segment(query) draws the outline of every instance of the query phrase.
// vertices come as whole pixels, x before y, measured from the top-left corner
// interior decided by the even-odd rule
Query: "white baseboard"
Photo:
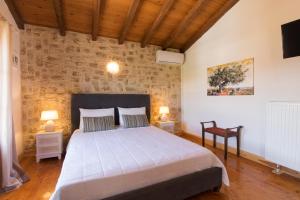
[[[240,151],[240,156],[247,159],[269,167],[273,169],[276,167],[276,164],[268,161],[263,158],[263,157],[243,150]],[[300,178],[300,172],[284,167],[281,167],[282,172],[297,178]],[[187,135],[195,140],[199,141],[199,145],[202,140],[202,139],[200,136],[193,134],[185,132],[181,133]],[[234,154],[236,154],[236,148],[228,146],[228,152]],[[205,144],[207,144],[211,146],[213,146],[213,141],[209,139],[206,138],[205,140]],[[224,144],[220,143],[217,142],[217,148],[220,149],[224,150]]]

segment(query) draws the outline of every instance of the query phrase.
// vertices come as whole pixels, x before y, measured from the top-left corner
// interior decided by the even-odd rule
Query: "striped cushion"
[[[89,132],[102,131],[114,129],[115,124],[114,123],[114,117],[112,116],[105,116],[101,117],[83,117],[83,132]]]
[[[124,127],[127,128],[142,127],[149,126],[149,123],[146,115],[144,114],[140,115],[122,115],[123,120],[124,124]]]

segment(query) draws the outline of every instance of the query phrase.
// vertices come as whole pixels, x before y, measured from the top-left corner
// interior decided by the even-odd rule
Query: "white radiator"
[[[270,102],[267,106],[267,117],[266,132],[265,155],[265,159],[275,163],[289,168],[300,172],[300,103],[286,102]]]

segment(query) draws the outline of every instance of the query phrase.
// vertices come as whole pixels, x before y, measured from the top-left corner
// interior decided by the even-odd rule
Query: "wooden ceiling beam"
[[[53,2],[55,13],[57,20],[58,27],[59,29],[60,35],[65,36],[66,32],[65,34],[66,31],[64,18],[63,7],[63,0],[53,0]]]
[[[143,0],[133,0],[129,10],[128,11],[127,17],[124,24],[119,37],[119,44],[123,44],[125,40],[130,27],[131,27],[132,24],[139,9],[141,5]]]
[[[188,49],[200,38],[217,22],[220,18],[236,4],[239,0],[229,0],[216,12],[212,15],[198,31],[187,41],[181,49],[182,52],[184,52]]]
[[[100,19],[100,17],[103,12],[105,3],[105,0],[94,0],[94,6],[92,22],[92,39],[93,41],[97,40],[97,37],[99,32],[99,28],[100,24],[99,25]]]
[[[5,2],[17,25],[19,29],[24,29],[24,22],[22,18],[17,9],[13,0],[5,0]]]
[[[159,27],[166,16],[174,4],[175,0],[166,0],[161,9],[158,15],[150,28],[146,33],[142,41],[141,46],[143,49],[146,46],[152,37],[154,33]]]
[[[167,39],[167,40],[163,45],[163,49],[166,49],[170,47],[170,46],[181,33],[189,26],[192,21],[193,20],[198,16],[199,12],[199,11],[205,0],[198,0],[191,10],[189,12],[184,18],[174,31],[173,30],[171,34]]]

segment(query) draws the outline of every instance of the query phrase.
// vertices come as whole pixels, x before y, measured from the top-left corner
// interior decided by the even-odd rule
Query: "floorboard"
[[[237,158],[234,154],[229,154],[228,160],[224,162],[222,151],[211,147],[207,147],[210,149],[221,159],[227,168],[230,180],[230,187],[223,186],[220,192],[216,193],[208,192],[189,199],[192,200],[300,200],[300,180],[285,174],[279,176],[272,173],[270,168],[267,167],[243,158]],[[39,163],[36,163],[34,157],[27,157],[22,160],[21,164],[30,176],[31,180],[22,186],[17,190],[1,195],[0,200],[44,200],[49,198],[55,187],[56,182],[59,175],[62,164],[62,161],[57,160],[56,158],[43,160]],[[186,139],[193,139],[186,137]]]

